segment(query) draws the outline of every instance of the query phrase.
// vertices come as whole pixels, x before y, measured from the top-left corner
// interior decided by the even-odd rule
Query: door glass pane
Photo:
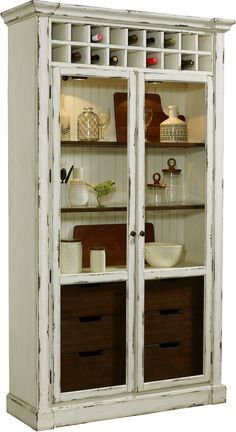
[[[60,236],[61,328],[61,391],[66,392],[116,386],[126,384],[126,325],[127,235],[127,137],[128,117],[127,94],[128,89],[127,80],[115,78],[77,77],[66,76],[61,78],[61,96],[60,123],[61,127],[60,168],[61,179],[60,190]],[[110,282],[105,281],[108,273],[112,273],[115,278],[109,277]]]
[[[85,77],[67,77],[61,81],[61,223],[61,248],[66,252],[61,259],[61,273],[99,273],[110,271],[118,271],[126,269],[126,235],[127,213],[127,81],[122,79]],[[76,254],[69,251],[78,247],[82,248],[82,262],[73,268],[74,262],[69,254]],[[81,245],[72,245],[67,241],[72,239],[81,240]],[[81,251],[77,252],[80,260]]]
[[[205,265],[206,215],[206,139],[205,83],[147,82],[145,90],[145,113],[144,118],[146,122],[145,141],[145,222],[149,229],[145,229],[145,287],[144,362],[144,382],[161,380],[203,374],[203,301],[204,281],[202,277],[182,278],[171,277],[171,272],[186,267],[198,268]],[[169,269],[168,280],[164,275],[165,269]],[[161,270],[163,279],[159,279]]]
[[[204,277],[191,277],[187,278],[165,279],[145,281],[145,335],[144,342],[145,346],[144,353],[144,381],[147,382],[188,376],[199,375],[203,373],[203,313],[204,281]]]
[[[126,380],[126,334],[126,282],[114,282],[108,283],[66,285],[61,287],[61,391],[65,392],[105,387],[125,384]]]
[[[146,243],[158,242],[158,245],[147,245],[145,269],[165,267],[184,267],[205,265],[205,213],[206,153],[205,149],[206,133],[205,84],[163,82],[165,83],[147,83],[145,100],[146,120],[145,173],[145,203],[146,207],[145,222],[150,224],[153,228],[153,235],[146,239]]]

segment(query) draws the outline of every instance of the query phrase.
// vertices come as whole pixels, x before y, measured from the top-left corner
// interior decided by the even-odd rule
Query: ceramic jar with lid
[[[157,173],[154,173],[152,177],[153,179],[153,183],[149,184],[147,184],[147,204],[156,206],[166,202],[166,184],[160,182],[161,178],[161,177],[160,173],[156,172]]]
[[[183,197],[182,176],[182,170],[176,168],[176,160],[173,158],[169,158],[167,162],[168,168],[162,169],[164,182],[166,183],[167,187],[167,201],[171,203],[178,203],[183,202]]]
[[[61,273],[66,274],[76,274],[81,272],[82,270],[82,242],[79,240],[61,240],[60,245],[60,269]]]
[[[90,271],[96,273],[101,272],[105,272],[106,264],[106,253],[105,248],[101,247],[95,247],[90,249]]]

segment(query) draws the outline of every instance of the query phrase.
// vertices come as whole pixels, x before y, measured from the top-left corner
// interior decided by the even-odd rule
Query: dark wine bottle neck
[[[138,42],[138,36],[134,34],[132,36],[131,34],[128,38],[128,43],[131,44]]]
[[[149,39],[148,37],[146,41],[148,46],[149,45],[156,43],[155,42],[155,38],[153,37],[149,37]]]
[[[98,55],[92,55],[91,57],[91,61],[94,62],[96,62],[100,60],[100,56]]]
[[[182,60],[181,64],[182,68],[182,69],[189,68],[193,66],[194,66],[194,60],[190,59],[188,60]]]

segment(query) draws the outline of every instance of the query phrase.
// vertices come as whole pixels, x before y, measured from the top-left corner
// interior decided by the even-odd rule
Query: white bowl
[[[158,242],[151,242],[149,243],[145,243],[145,259],[151,267],[172,267],[176,265],[180,259],[183,249],[183,244],[178,243]]]

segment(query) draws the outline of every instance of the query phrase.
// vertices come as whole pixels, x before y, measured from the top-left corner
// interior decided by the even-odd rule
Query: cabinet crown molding
[[[26,19],[33,15],[42,16],[48,16],[57,19],[63,18],[72,19],[80,19],[81,22],[94,21],[100,20],[119,24],[121,23],[129,25],[135,24],[136,27],[158,26],[164,28],[171,26],[172,29],[181,30],[193,28],[193,30],[215,32],[227,32],[235,22],[235,20],[212,18],[214,19],[187,16],[173,15],[131,10],[122,10],[116,9],[75,5],[70,5],[52,2],[33,0],[0,13],[6,25],[10,25],[16,21]]]

